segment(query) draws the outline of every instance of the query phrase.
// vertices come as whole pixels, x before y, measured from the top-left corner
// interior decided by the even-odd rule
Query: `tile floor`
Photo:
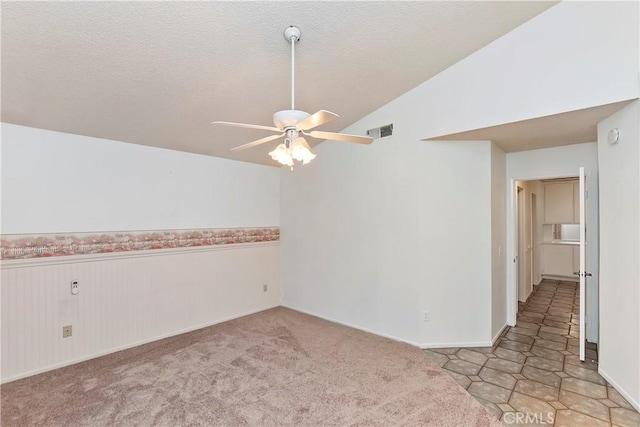
[[[515,327],[507,327],[493,348],[448,348],[424,350],[471,394],[506,425],[604,426],[640,426],[640,414],[597,373],[597,353],[595,344],[587,343],[586,362],[579,361],[579,297],[576,283],[560,281],[545,280],[535,288],[527,303],[521,305]]]

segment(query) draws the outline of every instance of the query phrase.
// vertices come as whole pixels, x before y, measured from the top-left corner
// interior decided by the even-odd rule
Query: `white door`
[[[586,182],[584,169],[582,166],[579,170],[579,222],[580,226],[579,261],[579,293],[580,303],[579,346],[580,360],[584,362],[585,358],[586,324],[585,320],[586,296],[586,277],[591,274],[586,272],[586,229],[585,206]]]

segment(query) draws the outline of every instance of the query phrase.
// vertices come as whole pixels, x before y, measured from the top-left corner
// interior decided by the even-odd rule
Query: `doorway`
[[[572,176],[544,176],[519,180],[512,180],[510,189],[513,220],[510,233],[512,237],[513,259],[511,280],[508,284],[513,312],[509,313],[515,325],[516,314],[543,279],[577,283],[582,277],[574,272],[596,272],[594,265],[597,261],[597,240],[590,240],[597,236],[597,218],[595,227],[587,226],[583,236],[578,237],[581,203],[597,210],[597,192],[592,200],[585,200],[586,190],[580,188],[578,177]],[[581,296],[583,335],[587,341],[597,343],[597,274],[589,278]],[[580,240],[590,242],[586,250],[581,250],[588,262],[580,267]],[[588,223],[583,213],[583,225]]]

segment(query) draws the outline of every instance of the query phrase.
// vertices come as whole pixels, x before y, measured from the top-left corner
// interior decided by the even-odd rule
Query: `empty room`
[[[512,1],[66,2],[1,1],[0,414],[2,426],[322,426],[327,425],[498,426],[503,425],[640,426],[640,4],[636,2]]]

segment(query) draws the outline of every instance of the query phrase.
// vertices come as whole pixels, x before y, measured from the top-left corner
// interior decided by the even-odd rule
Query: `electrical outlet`
[[[267,292],[268,290],[268,284],[263,284],[263,292]]]
[[[72,335],[72,325],[65,325],[67,326],[63,326],[63,338],[71,337]]]
[[[430,318],[429,315],[429,311],[425,311],[421,314],[423,314],[423,320],[424,322],[428,322]]]
[[[79,293],[79,285],[78,281],[75,281],[75,280],[71,282],[71,294],[76,295]]]

